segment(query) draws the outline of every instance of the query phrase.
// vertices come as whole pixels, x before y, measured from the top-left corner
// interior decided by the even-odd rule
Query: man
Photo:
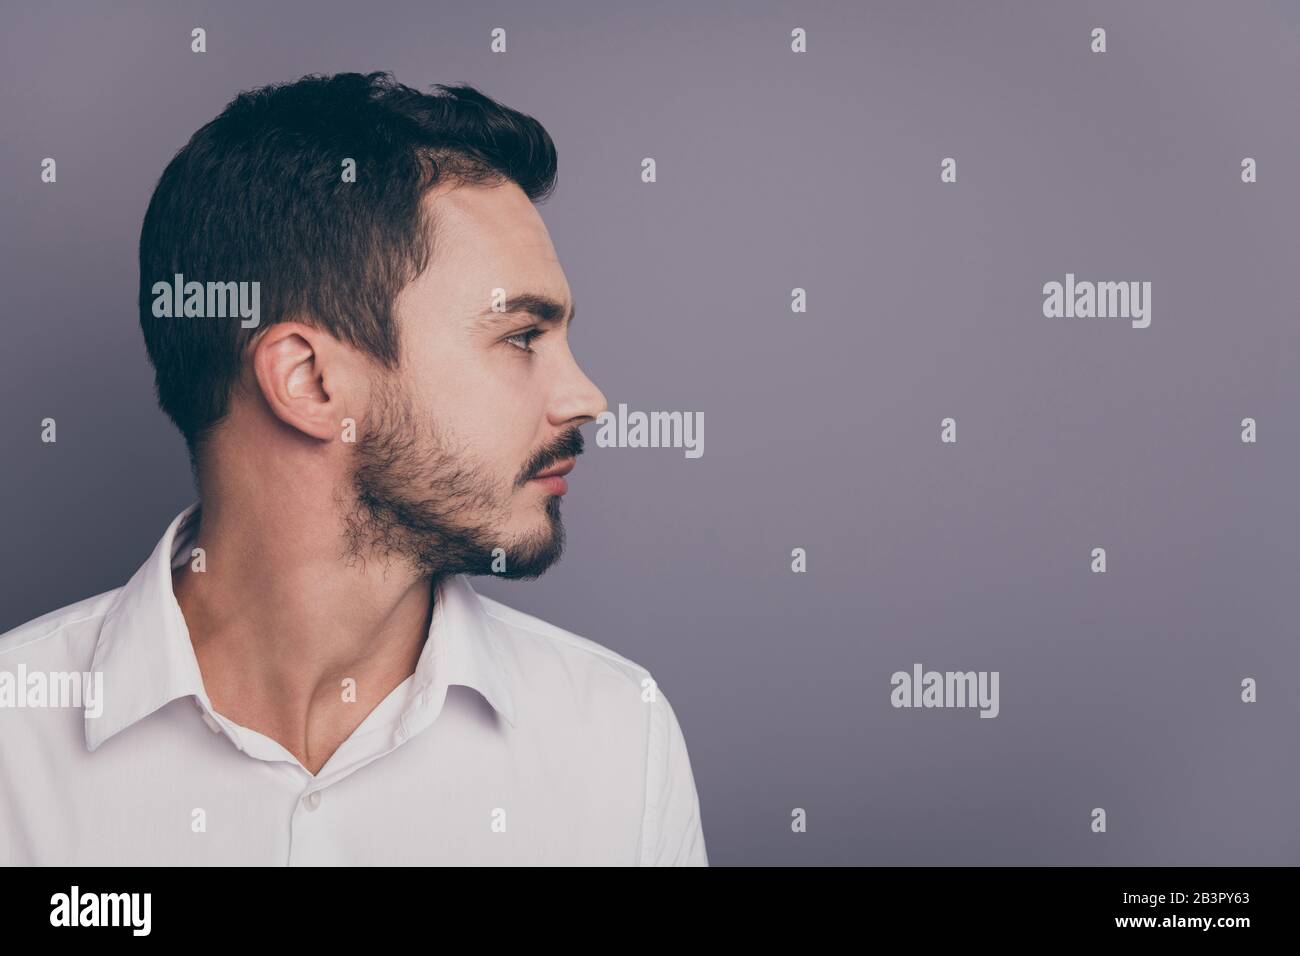
[[[422,94],[381,75],[337,74],[244,93],[197,133],[164,171],[145,217],[140,243],[140,319],[161,406],[186,438],[200,499],[173,520],[153,554],[126,586],[48,614],[0,637],[0,693],[27,697],[0,710],[0,864],[504,864],[707,865],[698,801],[682,731],[668,702],[645,669],[597,644],[474,593],[467,575],[534,579],[558,559],[564,543],[559,504],[583,440],[578,429],[605,410],[605,397],[577,366],[567,342],[574,300],[536,207],[555,185],[556,149],[542,125],[464,85]]]

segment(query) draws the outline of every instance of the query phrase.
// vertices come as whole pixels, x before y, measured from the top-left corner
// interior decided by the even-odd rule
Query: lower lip
[[[532,482],[536,482],[552,494],[559,495],[564,495],[568,489],[567,479],[563,476],[549,476],[531,479]]]

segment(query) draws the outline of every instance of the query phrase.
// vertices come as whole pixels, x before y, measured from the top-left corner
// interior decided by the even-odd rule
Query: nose
[[[604,394],[570,356],[570,368],[558,396],[551,406],[550,421],[556,427],[570,427],[595,421],[608,407]]]

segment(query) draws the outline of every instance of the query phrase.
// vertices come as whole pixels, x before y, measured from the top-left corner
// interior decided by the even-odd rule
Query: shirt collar
[[[173,592],[172,570],[188,563],[198,526],[200,503],[195,502],[174,518],[147,561],[120,590],[103,621],[90,670],[103,674],[104,690],[102,711],[98,717],[85,716],[85,736],[88,749],[94,751],[106,740],[175,699],[192,695],[211,710],[185,620]],[[413,675],[410,699],[414,702],[403,714],[403,723],[410,725],[412,716],[434,700],[440,709],[447,685],[458,684],[474,688],[514,727],[516,718],[506,655],[498,643],[499,633],[465,575],[451,575],[439,581],[427,639]]]

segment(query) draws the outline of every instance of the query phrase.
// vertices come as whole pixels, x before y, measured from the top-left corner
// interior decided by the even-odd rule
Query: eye
[[[532,328],[506,338],[505,341],[509,342],[525,352],[532,352],[531,343],[537,338],[543,334],[543,330]]]

